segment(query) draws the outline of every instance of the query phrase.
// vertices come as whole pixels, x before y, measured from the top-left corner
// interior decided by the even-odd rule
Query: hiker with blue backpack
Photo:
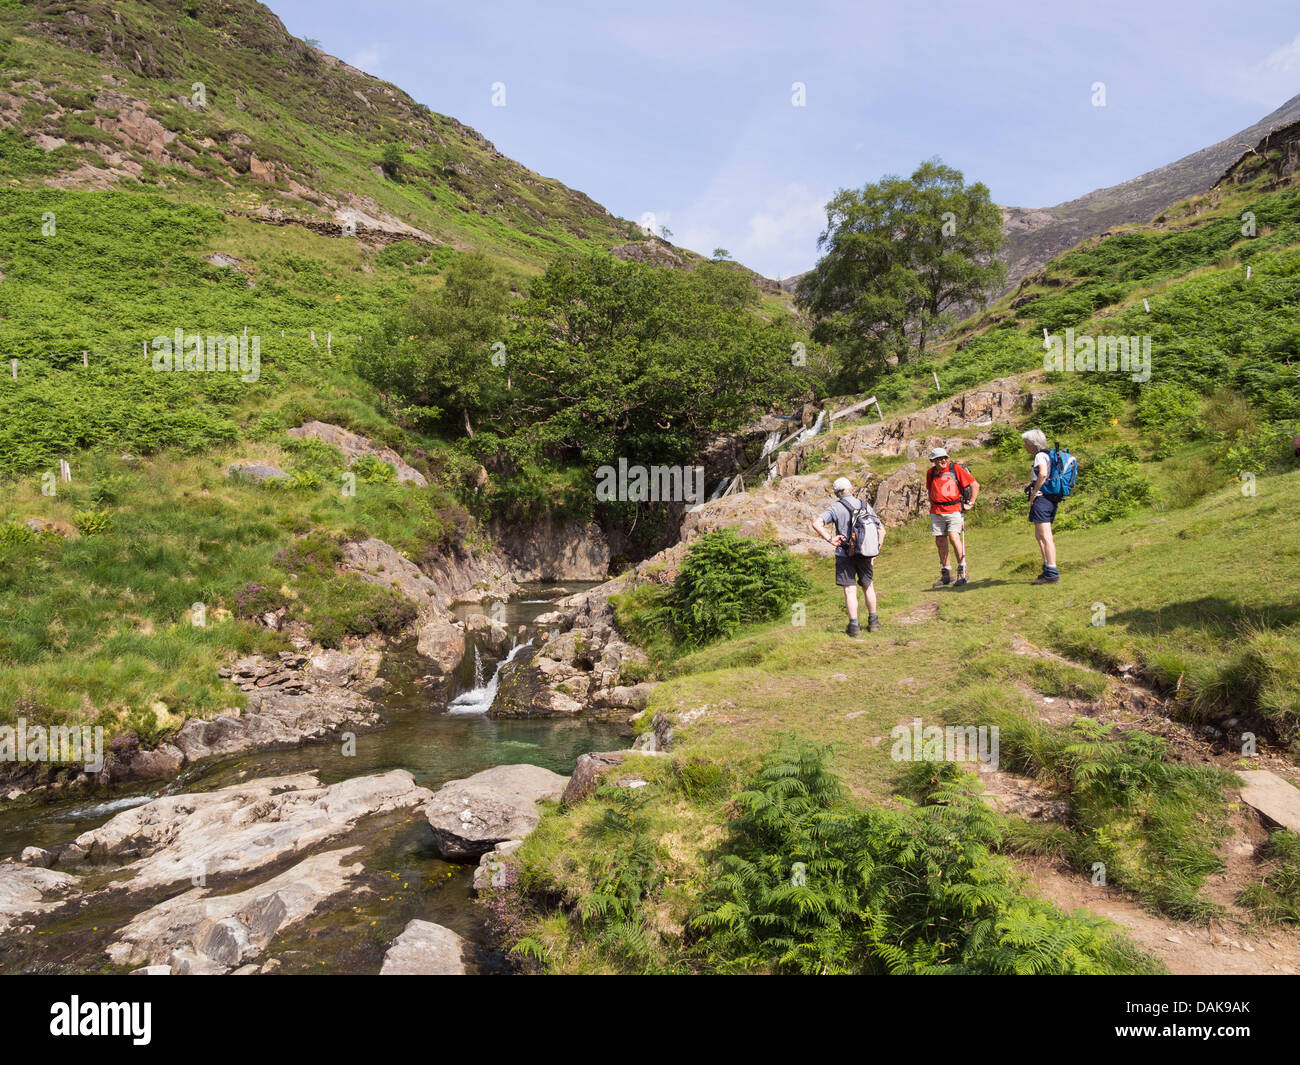
[[[854,498],[849,479],[840,477],[832,484],[836,499],[819,517],[810,523],[814,532],[836,548],[836,584],[844,588],[848,617],[847,636],[860,637],[857,586],[861,585],[868,612],[868,632],[880,631],[881,625],[877,612],[877,601],[874,585],[873,563],[883,544],[885,533],[883,522],[870,505]]]
[[[1034,429],[1021,433],[1026,452],[1033,457],[1032,469],[1034,480],[1025,490],[1030,502],[1029,521],[1033,524],[1043,563],[1042,573],[1030,583],[1036,585],[1059,583],[1060,578],[1052,527],[1060,501],[1069,495],[1077,480],[1078,465],[1074,456],[1062,449],[1058,443],[1049,449],[1045,435],[1041,430]]]

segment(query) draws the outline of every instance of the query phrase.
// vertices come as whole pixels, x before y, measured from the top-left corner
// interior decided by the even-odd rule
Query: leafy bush
[[[796,599],[808,592],[809,586],[798,565],[781,545],[765,540],[738,537],[730,529],[705,534],[691,546],[665,603],[664,618],[683,647],[697,647],[731,636],[742,624],[772,620],[782,615]]]
[[[1046,398],[1036,419],[1038,426],[1049,434],[1098,429],[1108,424],[1119,415],[1122,409],[1122,399],[1104,386],[1079,382],[1068,384],[1052,393]]]
[[[994,425],[990,430],[988,436],[990,446],[1000,455],[1006,457],[1015,457],[1023,452],[1023,441],[1019,433],[1011,426],[999,423]]]
[[[1143,389],[1137,404],[1136,421],[1143,431],[1157,443],[1156,458],[1166,457],[1173,443],[1193,437],[1197,434],[1201,413],[1200,397],[1190,387],[1174,382],[1162,382]]]
[[[1266,424],[1246,433],[1239,433],[1228,442],[1220,463],[1224,470],[1235,475],[1248,472],[1259,474],[1285,467],[1293,463],[1292,428],[1279,424]]]
[[[1104,920],[1063,915],[1050,905],[1022,896],[1010,862],[991,853],[1003,838],[997,816],[980,799],[971,778],[950,764],[943,768],[925,805],[855,812],[843,807],[844,787],[826,767],[826,751],[791,739],[765,761],[747,789],[734,799],[739,812],[708,892],[687,926],[699,937],[694,949],[710,965],[725,971],[770,971],[784,973],[913,973],[1072,974],[1152,971],[1155,963],[1139,954]]]
[[[1143,476],[1136,462],[1137,453],[1130,445],[1121,445],[1106,452],[1089,466],[1081,466],[1075,505],[1061,523],[1061,528],[1088,527],[1126,516],[1153,499],[1155,492],[1154,486]]]

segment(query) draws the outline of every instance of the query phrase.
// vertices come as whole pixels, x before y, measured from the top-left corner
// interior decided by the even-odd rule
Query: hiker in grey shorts
[[[847,544],[853,515],[860,509],[865,508],[868,520],[876,526],[879,547],[883,548],[885,527],[870,505],[853,497],[849,479],[841,477],[834,482],[835,502],[809,524],[816,534],[836,547],[836,584],[844,588],[848,618],[847,634],[852,637],[859,637],[857,585],[861,585],[868,612],[868,632],[880,631],[881,624],[876,612],[877,600],[874,585],[873,558],[850,553]]]

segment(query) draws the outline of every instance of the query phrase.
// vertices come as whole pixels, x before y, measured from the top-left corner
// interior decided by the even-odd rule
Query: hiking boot
[[[968,576],[966,567],[964,564],[959,567],[957,577],[954,584],[958,586],[966,585],[968,582]]]
[[[881,630],[881,623],[879,618],[872,618],[868,620],[867,632],[877,632]]]
[[[941,574],[939,582],[940,585],[946,586],[952,583],[952,577],[950,567],[943,567],[941,570]]]
[[[1039,574],[1041,575],[1029,583],[1033,585],[1041,585],[1059,583],[1060,579],[1059,575],[1053,576],[1045,574]]]
[[[847,626],[846,630],[846,634],[851,637],[856,638],[860,637],[860,627],[858,621],[850,621]]]

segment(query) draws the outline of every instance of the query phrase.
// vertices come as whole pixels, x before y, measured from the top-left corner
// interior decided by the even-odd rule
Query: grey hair
[[[1022,433],[1022,440],[1039,450],[1048,450],[1048,445],[1046,437],[1042,430],[1038,429],[1031,429]]]

